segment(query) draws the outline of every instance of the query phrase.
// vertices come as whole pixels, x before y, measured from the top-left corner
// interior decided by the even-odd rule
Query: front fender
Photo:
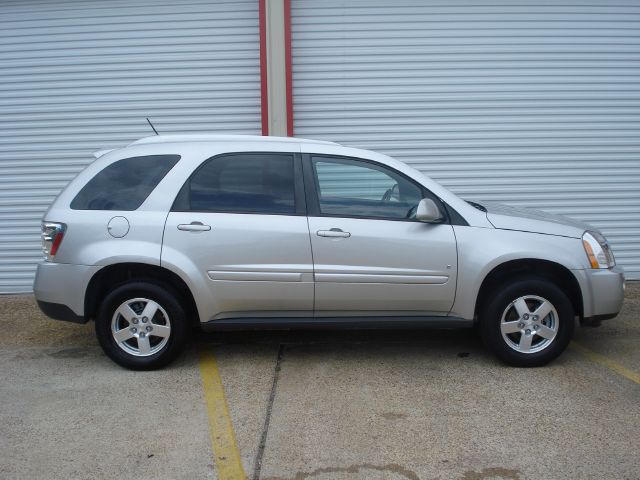
[[[458,247],[458,280],[455,302],[449,315],[470,319],[474,317],[477,298],[483,281],[496,267],[509,261],[525,259],[543,260],[555,263],[567,268],[570,272],[587,268],[587,258],[580,239],[574,238],[508,230],[455,226],[455,230]]]

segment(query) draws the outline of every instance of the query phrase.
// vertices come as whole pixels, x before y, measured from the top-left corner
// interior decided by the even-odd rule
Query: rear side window
[[[140,207],[145,200],[158,184],[180,159],[180,155],[152,155],[148,156],[131,157],[114,162],[103,169],[85,185],[71,202],[71,208],[77,210],[112,210],[133,211]]]
[[[295,188],[293,155],[276,153],[250,154],[233,154],[220,156],[209,159],[196,171],[183,187],[173,207],[173,211],[194,211],[271,214],[295,214]]]

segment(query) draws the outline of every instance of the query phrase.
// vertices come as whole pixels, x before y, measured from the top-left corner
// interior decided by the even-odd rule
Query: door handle
[[[211,226],[203,224],[202,222],[195,221],[188,224],[180,224],[176,227],[182,231],[191,231],[196,232],[209,231],[211,230]]]
[[[317,231],[317,235],[322,237],[341,238],[349,238],[352,234],[348,232],[345,232],[342,230],[338,228],[333,228],[329,230],[321,230]]]

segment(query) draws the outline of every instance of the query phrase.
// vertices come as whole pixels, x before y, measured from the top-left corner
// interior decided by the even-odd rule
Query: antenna
[[[148,116],[146,119],[149,124],[157,136],[158,134],[159,136],[159,134],[152,123],[149,119]]]

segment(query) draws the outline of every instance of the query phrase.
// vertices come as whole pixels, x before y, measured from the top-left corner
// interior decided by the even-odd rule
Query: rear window
[[[158,184],[180,159],[180,155],[152,155],[148,156],[131,157],[114,162],[103,169],[85,185],[71,202],[71,208],[77,210],[110,210],[133,211],[140,207],[145,200]]]

